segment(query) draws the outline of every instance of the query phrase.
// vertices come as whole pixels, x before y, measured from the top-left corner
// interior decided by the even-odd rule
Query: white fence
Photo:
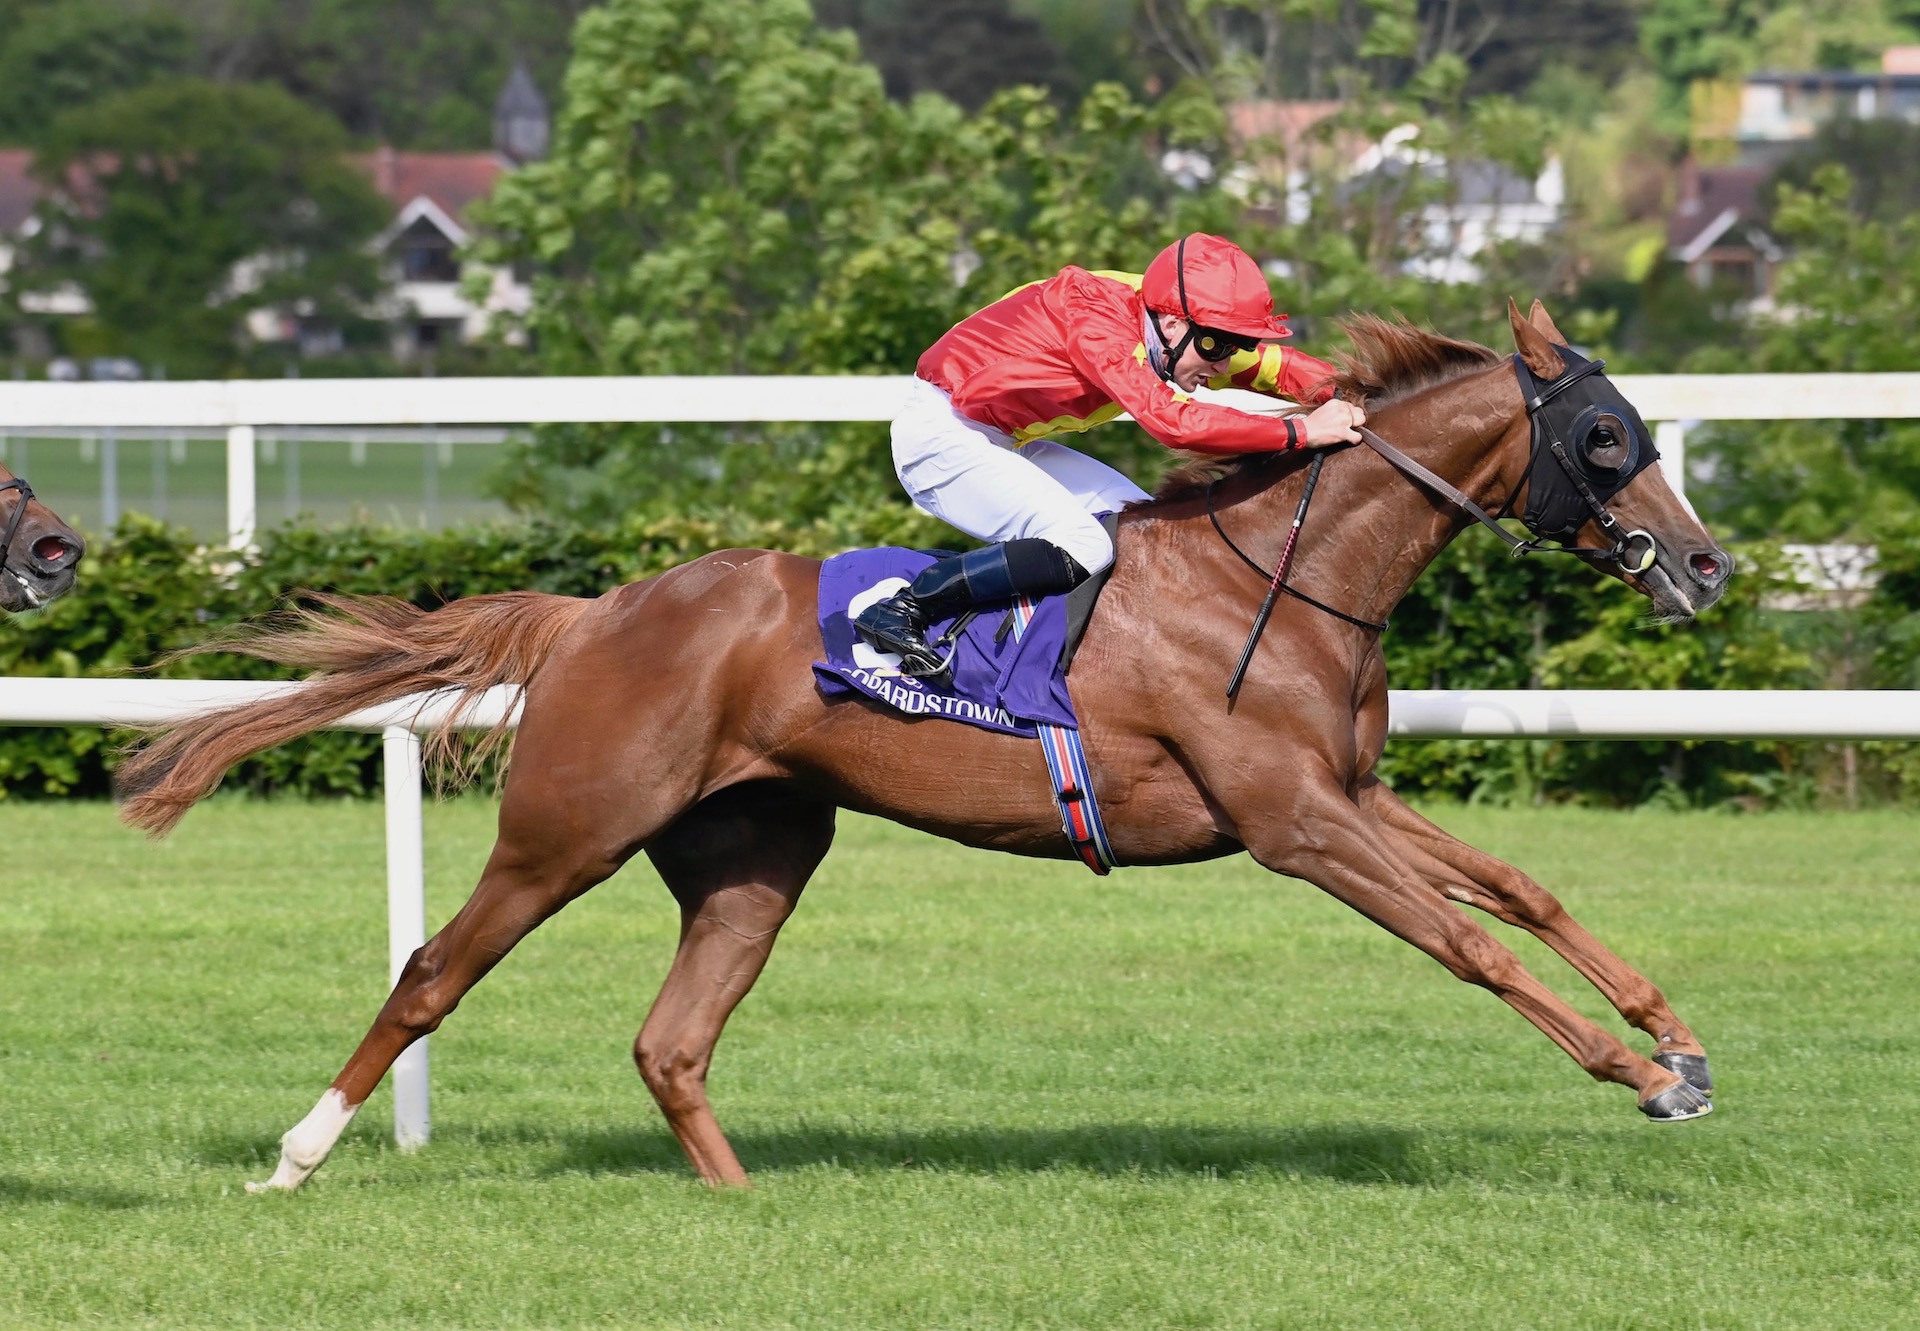
[[[234,549],[251,546],[257,525],[256,432],[261,427],[443,426],[612,422],[884,421],[891,418],[908,381],[902,376],[626,377],[227,381],[134,384],[0,383],[0,433],[15,427],[220,429],[227,433],[228,538]],[[1683,483],[1685,421],[1920,417],[1920,373],[1622,376],[1613,380],[1655,428],[1672,483]],[[1242,406],[1272,402],[1239,394]]]

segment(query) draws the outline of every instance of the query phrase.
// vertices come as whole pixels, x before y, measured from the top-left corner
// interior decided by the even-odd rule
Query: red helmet
[[[1180,316],[1196,325],[1260,340],[1290,337],[1285,314],[1274,313],[1272,294],[1256,262],[1229,239],[1203,233],[1192,233],[1166,248],[1147,266],[1140,289],[1148,310]]]

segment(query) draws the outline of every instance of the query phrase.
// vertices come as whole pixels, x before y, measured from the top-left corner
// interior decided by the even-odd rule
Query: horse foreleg
[[[1431,888],[1357,805],[1336,790],[1295,808],[1283,820],[1269,816],[1237,819],[1243,842],[1258,861],[1270,869],[1306,879],[1438,961],[1458,978],[1489,990],[1528,1019],[1595,1078],[1633,1087],[1642,1111],[1659,1120],[1687,1119],[1707,1113],[1711,1104],[1674,1072],[1637,1055],[1569,1006],[1530,973],[1513,953]]]
[[[749,1179],[716,1121],[707,1095],[706,1079],[714,1048],[732,1011],[753,986],[811,875],[827,851],[833,832],[835,807],[768,787],[740,787],[718,793],[694,808],[647,847],[650,858],[682,908],[680,945],[662,988],[635,1042],[636,1066],[701,1180],[712,1185],[746,1186]]]
[[[1398,840],[1401,853],[1442,892],[1540,938],[1600,991],[1627,1022],[1649,1034],[1659,1046],[1653,1060],[1684,1076],[1696,1088],[1711,1095],[1711,1081],[1703,1048],[1690,1030],[1674,1013],[1660,990],[1575,921],[1556,898],[1522,871],[1455,838],[1407,806],[1393,790],[1376,780],[1361,788],[1360,801]]]

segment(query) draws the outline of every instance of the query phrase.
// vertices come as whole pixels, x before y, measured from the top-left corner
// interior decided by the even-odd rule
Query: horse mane
[[[1501,361],[1502,356],[1488,347],[1469,341],[1449,337],[1411,321],[1397,312],[1389,319],[1369,314],[1352,314],[1337,321],[1351,343],[1351,350],[1333,353],[1336,372],[1332,380],[1336,396],[1363,404],[1370,412]],[[1189,498],[1222,477],[1236,473],[1270,454],[1222,456],[1185,454],[1190,460],[1166,474],[1150,503]]]

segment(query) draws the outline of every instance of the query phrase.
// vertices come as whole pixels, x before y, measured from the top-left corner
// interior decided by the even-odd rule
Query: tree
[[[978,110],[1000,89],[1024,84],[1061,89],[1068,76],[1060,54],[1038,21],[1013,12],[1006,0],[918,0],[912,3],[882,0],[819,0],[815,7],[822,27],[846,27],[857,35],[865,58],[879,68],[889,95],[902,101],[922,92],[936,92],[970,110]]]
[[[186,72],[193,57],[191,33],[178,18],[158,8],[90,0],[56,5],[18,5],[18,12],[0,18],[0,142],[32,143],[59,114],[159,78]]]
[[[389,215],[385,203],[342,159],[346,140],[336,124],[277,89],[174,79],[120,94],[62,117],[48,130],[34,168],[44,188],[41,229],[22,252],[14,289],[45,291],[72,282],[89,295],[107,347],[180,376],[222,374],[238,369],[243,351],[242,319],[255,309],[280,307],[312,320],[350,320],[377,291],[377,271],[366,243]]]
[[[52,116],[110,93],[174,75],[202,77],[219,83],[272,83],[339,120],[354,137],[424,148],[480,148],[491,142],[490,108],[515,60],[524,60],[544,87],[556,86],[566,58],[570,24],[592,0],[301,0],[0,0],[0,139],[30,140]]]
[[[208,74],[225,79],[274,83],[336,117],[352,136],[423,148],[479,148],[490,142],[490,108],[515,58],[525,59],[542,85],[553,87],[565,62],[570,25],[592,0],[415,0],[398,6],[389,0],[311,0],[299,5],[275,0],[183,0],[206,44]]]
[[[1164,63],[1182,78],[1176,94],[1212,109],[1213,131],[1199,115],[1185,122],[1194,145],[1215,158],[1220,174],[1249,205],[1249,217],[1270,219],[1265,230],[1236,222],[1236,231],[1254,251],[1285,266],[1275,285],[1282,309],[1326,317],[1353,309],[1396,309],[1458,335],[1504,337],[1504,283],[1539,266],[1497,246],[1475,257],[1483,275],[1475,281],[1440,281],[1419,275],[1426,264],[1445,264],[1457,247],[1452,231],[1433,224],[1461,194],[1467,174],[1485,172],[1489,162],[1530,180],[1542,167],[1557,125],[1550,116],[1501,95],[1473,96],[1469,60],[1497,28],[1489,8],[1402,0],[1310,0],[1252,7],[1235,0],[1144,0],[1143,19]],[[1340,109],[1319,122],[1302,146],[1281,139],[1235,138],[1223,130],[1236,101],[1338,97]],[[1380,144],[1390,136],[1399,147],[1356,175],[1356,144]],[[1309,334],[1322,335],[1309,318],[1302,321]]]
[[[1847,206],[1855,215],[1893,222],[1920,210],[1920,125],[1898,120],[1842,118],[1830,121],[1821,127],[1812,140],[1781,164],[1762,193],[1777,197],[1782,185],[1803,192],[1811,188],[1818,172],[1825,164],[1837,164],[1847,170],[1852,191]]]
[[[1200,198],[1176,197],[1146,151],[1153,120],[1119,87],[1104,85],[1069,118],[1040,89],[1006,91],[974,118],[936,95],[897,105],[846,33],[821,31],[801,0],[764,0],[720,14],[702,0],[615,0],[581,19],[552,157],[509,176],[484,214],[479,259],[531,268],[535,299],[524,326],[545,373],[777,373],[901,371],[962,315],[1069,262],[1136,270],[1188,220],[1225,221]],[[880,429],[671,428],[546,430],[519,460],[518,501],[598,518],[638,509],[699,502],[805,518],[857,512],[877,523],[906,517]]]
[[[1684,112],[1688,87],[1696,81],[1721,78],[1743,71],[1764,11],[1769,7],[1767,0],[1652,0],[1640,22],[1640,44],[1660,77],[1664,100],[1672,110]]]
[[[1920,370],[1920,338],[1910,314],[1920,300],[1920,217],[1908,213],[1891,220],[1864,219],[1852,211],[1853,182],[1844,168],[1831,164],[1818,169],[1808,190],[1783,189],[1775,217],[1776,230],[1793,252],[1780,271],[1776,300],[1784,315],[1760,327],[1752,352],[1737,366],[1709,350],[1689,368],[1724,371],[1883,372]],[[1735,535],[1805,541],[1864,540],[1920,520],[1920,425],[1910,421],[1850,420],[1764,423],[1749,427],[1716,426],[1695,453],[1713,473],[1701,496],[1703,515]]]

